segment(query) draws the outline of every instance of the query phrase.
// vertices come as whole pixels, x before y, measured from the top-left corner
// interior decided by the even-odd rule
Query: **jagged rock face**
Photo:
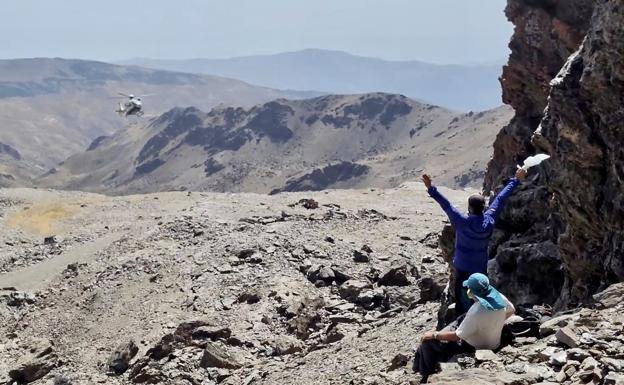
[[[559,210],[567,226],[566,230],[559,239],[559,246],[567,277],[561,301],[573,303],[583,301],[590,295],[611,283],[624,280],[624,197],[623,193],[624,173],[624,65],[624,8],[619,1],[597,1],[591,28],[579,52],[570,57],[563,70],[552,83],[549,105],[540,128],[535,135],[534,142],[538,147],[554,155],[552,162],[545,166],[546,183],[559,197]]]
[[[517,26],[511,46],[513,52],[503,80],[505,100],[516,108],[516,117],[499,135],[495,144],[495,152],[486,176],[485,190],[492,189],[511,173],[518,159],[534,152],[546,152],[553,156],[511,199],[491,251],[496,257],[490,270],[496,281],[521,303],[556,302],[558,307],[570,306],[588,300],[592,294],[610,283],[624,279],[622,252],[624,248],[622,181],[624,177],[623,128],[624,67],[622,63],[624,48],[624,10],[616,1],[561,1],[537,8],[526,1],[511,1],[506,13]],[[541,39],[529,37],[529,27],[544,27]],[[556,67],[558,60],[563,68],[550,85],[551,69]],[[563,63],[566,51],[574,51],[581,48]]]
[[[493,189],[501,182],[501,178],[512,173],[518,161],[534,151],[529,139],[540,122],[547,103],[550,82],[556,75],[572,52],[577,49],[588,29],[592,10],[593,0],[550,0],[546,1],[524,0],[509,0],[506,10],[507,17],[515,26],[515,32],[509,45],[511,52],[508,64],[504,67],[501,82],[503,90],[503,101],[513,107],[516,113],[512,122],[499,133],[495,142],[493,160],[489,163],[485,181],[485,191]]]

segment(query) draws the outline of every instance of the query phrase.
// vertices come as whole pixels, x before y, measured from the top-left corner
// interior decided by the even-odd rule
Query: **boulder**
[[[354,250],[352,253],[354,262],[358,262],[361,263],[365,263],[370,261],[370,257],[368,253],[364,251],[358,250]]]
[[[624,374],[620,373],[614,373],[612,372],[607,374],[604,378],[604,380],[603,384],[606,385],[624,385]]]
[[[549,363],[550,364],[554,366],[562,366],[566,364],[567,362],[567,353],[564,351],[557,351],[550,356]]]
[[[160,342],[155,345],[146,352],[146,357],[155,360],[160,360],[166,357],[171,354],[174,350],[174,338],[175,338],[173,334],[168,334],[161,338]]]
[[[133,365],[128,376],[130,380],[134,383],[160,384],[166,382],[167,378],[166,374],[162,371],[160,367],[153,364],[156,362],[150,360],[148,357],[142,357]]]
[[[127,343],[119,345],[111,354],[109,358],[107,363],[110,371],[115,374],[119,375],[124,373],[129,367],[130,361],[135,357],[139,350],[135,343],[132,340]]]
[[[412,269],[410,269],[410,266],[406,264],[402,264],[397,266],[394,266],[382,272],[379,277],[378,285],[389,286],[407,286],[411,284]]]
[[[569,322],[574,321],[572,320],[578,319],[579,315],[577,314],[567,314],[552,318],[549,320],[547,320],[540,325],[540,334],[543,338],[556,332],[559,328],[567,326]]]
[[[19,383],[28,383],[33,382],[43,377],[56,367],[58,360],[58,358],[55,353],[51,353],[45,356],[33,358],[25,361],[16,368],[9,371],[9,377],[13,380]]]
[[[184,322],[180,323],[176,329],[173,334],[173,338],[176,342],[180,342],[187,345],[191,342],[193,332],[198,328],[204,326],[209,326],[210,322],[206,320],[194,320],[192,321]],[[166,335],[163,339],[168,338]]]
[[[321,311],[325,304],[323,298],[319,297],[313,298],[305,297],[295,306],[290,307],[290,313],[295,315],[287,321],[287,329],[290,333],[294,333],[299,338],[303,340],[308,338],[312,331],[320,329]]]
[[[423,303],[431,301],[437,301],[441,296],[444,290],[446,284],[443,280],[439,278],[429,277],[424,277],[419,279],[417,284],[419,288],[420,292],[420,297],[419,302]]]
[[[622,359],[613,358],[607,357],[603,357],[599,360],[612,370],[618,372],[623,372],[624,370],[624,360]]]
[[[240,303],[254,304],[260,302],[261,298],[262,300],[262,295],[257,291],[253,289],[251,289],[240,294],[237,298],[237,302]]]
[[[537,356],[541,361],[545,361],[548,362],[552,356],[556,353],[562,349],[560,349],[551,346],[544,349],[540,351],[537,355]]]
[[[446,374],[453,373],[460,371],[461,371],[461,367],[458,363],[452,362],[441,362],[439,365],[440,369],[440,373]]]
[[[388,297],[382,288],[374,288],[376,289],[362,291],[358,296],[355,302],[360,305],[366,309],[370,310],[382,305],[382,304],[388,300]]]
[[[402,367],[405,367],[409,361],[410,357],[407,355],[402,353],[398,353],[393,357],[387,370],[387,371],[391,371]]]
[[[243,249],[238,252],[237,255],[238,258],[244,260],[249,260],[255,258],[261,258],[262,254],[257,250],[253,249]]]
[[[6,303],[8,306],[19,307],[25,304],[34,304],[36,301],[36,296],[33,294],[20,291],[11,291],[6,297]]]
[[[291,336],[279,335],[280,336],[275,336],[268,340],[266,343],[271,349],[274,355],[280,356],[294,354],[303,351],[306,345],[300,340]]]
[[[201,368],[214,368],[237,369],[244,367],[240,359],[232,352],[224,346],[219,344],[210,342],[206,346],[203,352],[200,364]]]
[[[345,328],[341,325],[337,324],[328,331],[324,339],[324,343],[329,344],[336,342],[342,339],[346,336],[347,332]]]
[[[324,286],[331,285],[336,279],[334,271],[331,267],[322,265],[311,265],[307,271],[306,276],[309,281],[313,283],[317,286]]]
[[[556,332],[555,337],[560,343],[565,345],[570,348],[574,348],[578,347],[580,342],[577,334],[569,327],[563,327]]]
[[[590,357],[591,357],[591,355],[588,351],[578,348],[573,348],[567,350],[568,357],[569,359],[581,362]]]
[[[31,346],[28,353],[23,356],[16,368],[9,370],[9,377],[13,380],[19,383],[28,383],[33,382],[45,376],[59,364],[58,356],[54,351],[53,347],[48,341],[39,340]]]
[[[191,336],[193,340],[204,340],[211,339],[209,340],[225,339],[229,338],[232,334],[230,328],[226,327],[204,326],[200,326],[192,332]]]
[[[475,360],[478,362],[497,361],[501,359],[491,350],[484,350],[480,349],[475,351]]]
[[[357,301],[358,298],[362,292],[372,288],[372,286],[369,282],[351,279],[342,284],[339,288],[339,293],[342,298],[348,301],[353,302]]]
[[[624,282],[620,282],[609,286],[608,288],[594,295],[593,299],[604,308],[609,308],[614,307],[622,303],[622,299],[624,298]]]
[[[55,377],[54,375],[53,385],[72,385],[72,383],[71,379],[65,376],[61,375],[56,375]]]

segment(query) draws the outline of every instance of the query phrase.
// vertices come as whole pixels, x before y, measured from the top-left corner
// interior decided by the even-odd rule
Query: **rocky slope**
[[[416,384],[421,379],[410,371],[411,350],[421,332],[433,328],[448,270],[438,246],[438,231],[445,216],[418,183],[391,190],[349,190],[275,195],[196,193],[183,192],[121,197],[27,189],[0,190],[0,229],[5,239],[0,252],[0,383],[67,384],[182,384],[186,385],[239,384]],[[429,382],[448,385],[479,384],[527,385],[546,381],[570,384],[621,384],[624,365],[624,341],[621,336],[624,286],[618,285],[599,295],[594,306],[548,320],[533,337],[522,338],[495,354],[489,350],[458,357]],[[457,204],[465,202],[467,193],[442,190]],[[547,309],[534,309],[548,315]]]
[[[496,259],[492,269],[499,282],[505,284],[519,301],[533,303],[546,301],[559,307],[570,306],[588,301],[592,294],[612,283],[624,280],[622,201],[624,156],[622,145],[624,141],[622,121],[624,66],[622,59],[624,35],[624,9],[619,1],[560,0],[542,4],[531,1],[511,0],[507,9],[508,16],[516,25],[516,32],[510,45],[513,51],[509,64],[504,70],[503,83],[505,99],[517,110],[514,119],[499,135],[494,146],[495,152],[486,176],[485,189],[492,189],[511,173],[520,157],[536,152],[548,152],[553,158],[532,177],[533,183],[512,199],[497,242]],[[543,276],[552,277],[544,283]]]
[[[291,383],[297,378],[302,384],[403,381],[416,377],[404,371],[405,361],[396,353],[408,354],[418,332],[435,324],[435,303],[427,303],[439,296],[446,266],[437,256],[435,232],[443,216],[425,194],[421,184],[388,191],[348,190],[308,194],[288,193],[274,196],[247,194],[170,193],[112,198],[93,194],[55,192],[39,190],[1,190],[2,213],[0,228],[6,239],[0,247],[0,288],[5,288],[0,298],[0,384],[8,380],[8,376],[29,375],[40,371],[18,368],[33,354],[36,366],[47,376],[36,384],[67,378],[74,383],[178,383],[191,384]],[[132,358],[132,370],[125,371],[122,364],[109,368],[109,359],[115,349],[133,340],[140,352]],[[318,209],[306,209],[301,199],[314,197],[320,205]],[[105,375],[116,367],[123,376]],[[464,200],[463,193],[449,193],[451,197]],[[44,243],[44,236],[57,235]],[[206,347],[211,353],[202,358]]]
[[[347,94],[377,92],[402,94],[412,98],[459,111],[480,111],[495,108],[501,104],[500,87],[497,80],[500,76],[502,63],[477,65],[442,65],[416,61],[390,61],[367,57],[352,55],[345,52],[315,49],[271,55],[240,57],[228,59],[204,59],[170,60],[137,59],[124,62],[145,67],[192,73],[199,73],[236,78],[255,84],[281,89],[310,90],[320,91],[332,94]]]
[[[34,171],[36,167],[23,159],[21,153],[8,144],[0,143],[0,187],[6,187],[29,186],[35,176]]]
[[[76,190],[121,193],[148,192],[185,189],[219,191],[275,192],[285,191],[318,190],[329,188],[383,187],[396,186],[406,180],[415,178],[425,169],[432,173],[440,184],[463,187],[480,184],[483,168],[489,157],[489,151],[495,132],[508,121],[511,109],[503,108],[481,113],[460,114],[441,108],[416,102],[402,96],[386,94],[366,94],[345,96],[329,96],[306,100],[278,100],[251,108],[217,108],[208,113],[192,108],[171,110],[144,126],[132,126],[109,138],[104,138],[93,144],[89,151],[71,157],[53,172],[40,181],[43,186]]]
[[[40,175],[72,154],[83,151],[98,136],[110,134],[134,121],[121,118],[114,113],[118,101],[109,98],[120,92],[153,95],[144,100],[146,115],[156,116],[176,106],[193,105],[207,109],[222,103],[240,106],[249,106],[269,101],[281,97],[299,97],[310,93],[285,92],[250,85],[239,81],[211,76],[196,75],[155,70],[129,66],[120,66],[91,61],[42,58],[38,59],[0,60],[0,142],[13,148],[21,155],[21,160],[10,160],[33,175]],[[15,178],[20,179],[22,173],[8,174]],[[11,167],[8,163],[2,162],[2,166]]]

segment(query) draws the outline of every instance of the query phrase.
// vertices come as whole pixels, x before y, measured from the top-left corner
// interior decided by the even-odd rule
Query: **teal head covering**
[[[467,280],[463,282],[463,286],[470,289],[472,293],[481,305],[486,309],[492,311],[500,310],[506,308],[506,303],[501,294],[495,288],[490,285],[488,277],[480,273],[473,273]]]

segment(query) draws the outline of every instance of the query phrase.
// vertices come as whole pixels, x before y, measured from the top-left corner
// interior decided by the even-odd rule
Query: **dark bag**
[[[540,326],[541,322],[539,318],[533,315],[525,315],[524,319],[521,321],[510,323],[504,325],[501,334],[501,342],[499,347],[495,351],[497,352],[506,346],[510,345],[514,342],[516,337],[533,337],[540,338]]]
[[[541,320],[534,316],[527,316],[521,321],[508,324],[507,325],[514,336],[519,337],[533,337],[540,338],[540,330]]]
[[[506,324],[505,324],[501,332],[501,336],[500,343],[499,347],[493,350],[496,353],[505,347],[512,344],[515,340],[515,336],[510,326]]]

